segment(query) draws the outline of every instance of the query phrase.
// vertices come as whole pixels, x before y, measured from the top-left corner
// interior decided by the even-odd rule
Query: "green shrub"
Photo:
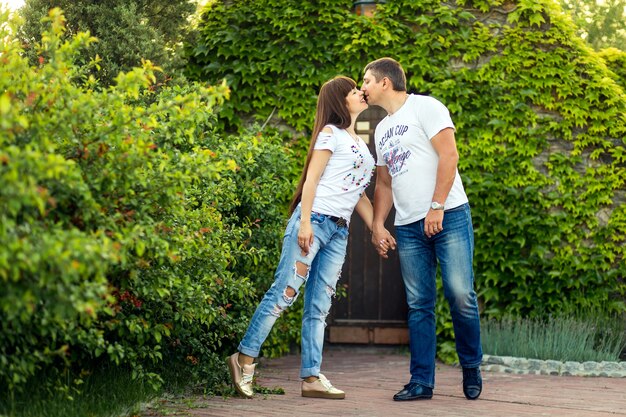
[[[599,51],[598,54],[605,62],[608,68],[615,73],[615,79],[618,84],[626,91],[626,51],[620,50],[616,48],[607,48]]]
[[[70,396],[90,369],[111,364],[127,366],[133,376],[158,387],[163,369],[175,363],[186,365],[190,375],[215,385],[223,376],[223,358],[240,338],[260,294],[250,278],[266,283],[275,261],[284,214],[280,201],[284,201],[292,181],[285,172],[291,158],[277,133],[250,133],[237,137],[221,137],[214,131],[214,109],[227,99],[230,91],[224,84],[208,87],[194,82],[155,88],[155,67],[150,63],[117,76],[115,85],[101,90],[81,65],[73,64],[79,50],[94,39],[81,33],[64,41],[63,15],[56,8],[50,12],[50,29],[43,34],[39,64],[32,68],[23,56],[22,45],[13,38],[10,25],[0,24],[0,262],[0,395],[18,392],[31,381],[61,387]],[[277,352],[290,342],[282,337],[272,345]],[[242,197],[241,188],[250,191]]]
[[[214,136],[208,145],[224,157],[234,160],[238,169],[221,174],[220,181],[207,185],[207,191],[214,197],[219,196],[218,205],[226,223],[243,227],[251,232],[240,242],[245,251],[234,255],[233,273],[237,276],[249,276],[256,293],[255,301],[259,301],[273,282],[282,246],[284,229],[288,218],[287,208],[302,166],[295,158],[290,148],[283,144],[288,140],[285,135],[273,130],[263,132],[256,127],[241,135],[236,143],[221,140],[220,136]],[[276,324],[262,350],[262,355],[275,356],[288,352],[293,344],[300,342],[302,303],[298,303],[283,314]],[[252,316],[254,309],[247,311],[248,318]]]
[[[64,0],[27,0],[19,11],[24,18],[24,24],[20,26],[17,36],[25,46],[24,51],[32,62],[37,58],[36,46],[41,40],[41,35],[45,25],[41,21],[53,6],[63,9],[68,30],[67,38],[79,32],[87,32],[98,38],[98,42],[92,44],[80,51],[76,60],[87,62],[98,55],[98,67],[89,69],[89,73],[99,80],[99,85],[106,86],[115,84],[115,78],[119,72],[127,72],[140,65],[143,59],[147,59],[164,69],[164,74],[154,74],[161,79],[176,76],[184,65],[181,55],[181,44],[188,34],[190,27],[190,19],[197,7],[196,3],[188,0],[153,0],[148,2],[135,0],[129,0],[122,2],[99,2]]]

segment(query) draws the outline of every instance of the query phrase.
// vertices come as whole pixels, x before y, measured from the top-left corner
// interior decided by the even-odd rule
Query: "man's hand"
[[[435,236],[437,234],[443,230],[443,226],[444,210],[429,210],[425,219],[424,224],[424,232],[428,238]]]
[[[371,241],[380,256],[386,259],[388,258],[388,250],[396,250],[396,240],[386,228],[381,229],[377,229],[372,232],[372,236]]]

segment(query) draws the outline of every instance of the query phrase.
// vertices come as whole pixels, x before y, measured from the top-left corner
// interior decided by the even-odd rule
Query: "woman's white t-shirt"
[[[430,141],[437,133],[446,128],[454,128],[449,112],[441,102],[432,97],[410,94],[402,107],[392,115],[386,117],[376,126],[375,141],[378,166],[386,166],[392,178],[392,189],[394,204],[396,211],[394,225],[406,225],[425,218],[430,208],[436,183],[438,156]],[[457,169],[452,188],[444,204],[446,209],[457,207],[468,202],[460,176]]]
[[[326,125],[331,128],[332,133],[320,132],[314,146],[314,150],[330,150],[332,154],[319,181],[312,207],[312,211],[324,214],[343,218],[349,221],[357,202],[369,184],[375,165],[374,159],[367,146],[360,137],[357,142],[345,129],[340,129],[333,125]]]

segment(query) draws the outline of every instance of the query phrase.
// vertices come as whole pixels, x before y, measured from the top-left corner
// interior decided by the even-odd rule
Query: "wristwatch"
[[[444,210],[444,205],[433,201],[431,204],[431,209],[434,210]]]

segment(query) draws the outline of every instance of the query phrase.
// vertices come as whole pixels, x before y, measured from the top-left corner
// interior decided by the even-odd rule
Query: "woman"
[[[252,382],[256,365],[254,361],[276,320],[298,298],[300,286],[306,285],[302,324],[301,359],[302,397],[345,399],[344,392],[335,388],[320,372],[325,324],[345,257],[350,216],[355,208],[370,230],[373,219],[372,205],[364,192],[370,181],[375,163],[366,145],[356,134],[354,129],[357,116],[368,107],[362,93],[356,87],[356,82],[347,77],[339,76],[323,84],[319,94],[312,137],[304,169],[290,207],[291,216],[285,231],[281,256],[273,284],[260,303],[236,352],[227,359],[232,380],[238,392],[248,398],[253,396]]]

